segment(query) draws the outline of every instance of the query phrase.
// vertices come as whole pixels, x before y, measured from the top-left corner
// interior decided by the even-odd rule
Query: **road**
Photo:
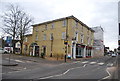
[[[45,79],[82,79],[80,80],[85,79],[94,79],[98,81],[104,81],[104,79],[111,79],[110,81],[112,81],[112,79],[119,79],[118,78],[118,73],[119,75],[118,71],[120,71],[118,66],[120,65],[118,60],[120,57],[116,57],[106,56],[105,57],[95,58],[78,61],[74,61],[69,63],[61,63],[51,64],[47,64],[47,62],[42,64],[38,64],[37,66],[31,68],[19,70],[20,71],[14,71],[6,73],[2,73],[3,76],[1,77],[4,79],[32,79],[34,81],[38,81],[42,79],[42,80]],[[31,65],[33,64],[34,66],[34,63],[31,63]],[[29,67],[31,67],[30,65]],[[9,70],[8,68],[7,70]],[[4,68],[5,70],[5,67]]]

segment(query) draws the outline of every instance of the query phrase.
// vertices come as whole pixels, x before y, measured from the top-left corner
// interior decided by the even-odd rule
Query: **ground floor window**
[[[84,52],[84,48],[80,46],[77,46],[76,49],[76,57],[78,58],[83,57]]]

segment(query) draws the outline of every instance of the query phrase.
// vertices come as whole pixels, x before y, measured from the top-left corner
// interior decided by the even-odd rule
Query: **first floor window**
[[[66,32],[62,32],[62,39],[66,39]]]
[[[43,34],[43,40],[46,40],[46,34]]]
[[[63,20],[63,26],[66,26],[67,25],[67,21],[65,20]]]
[[[36,40],[38,40],[38,35],[36,35]]]
[[[51,33],[50,36],[50,40],[53,40],[53,33]]]

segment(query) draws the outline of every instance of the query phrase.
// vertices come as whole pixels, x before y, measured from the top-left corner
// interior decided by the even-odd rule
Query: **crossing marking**
[[[103,62],[101,62],[97,64],[101,65],[105,65],[104,64]]]
[[[90,62],[90,64],[95,64],[97,62]]]
[[[85,62],[81,62],[84,63],[88,63],[88,61],[83,61]]]

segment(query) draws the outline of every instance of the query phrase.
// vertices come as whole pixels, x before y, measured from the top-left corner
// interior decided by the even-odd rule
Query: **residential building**
[[[91,28],[95,31],[94,34],[94,55],[92,56],[97,57],[105,55],[104,54],[104,31],[102,27],[100,26],[95,27]]]
[[[24,43],[24,49],[29,49],[25,52],[33,56],[40,56],[42,52],[43,53],[44,53],[46,57],[52,56],[55,57],[57,56],[64,57],[65,54],[69,55],[74,59],[78,58],[79,57],[91,57],[93,54],[93,49],[94,35],[94,31],[85,24],[76,18],[77,17],[71,16],[67,16],[69,17],[66,17],[50,21],[44,22],[39,24],[31,25],[33,26],[33,30],[32,35],[28,35],[25,37]],[[25,41],[26,40],[27,38],[27,41]]]

